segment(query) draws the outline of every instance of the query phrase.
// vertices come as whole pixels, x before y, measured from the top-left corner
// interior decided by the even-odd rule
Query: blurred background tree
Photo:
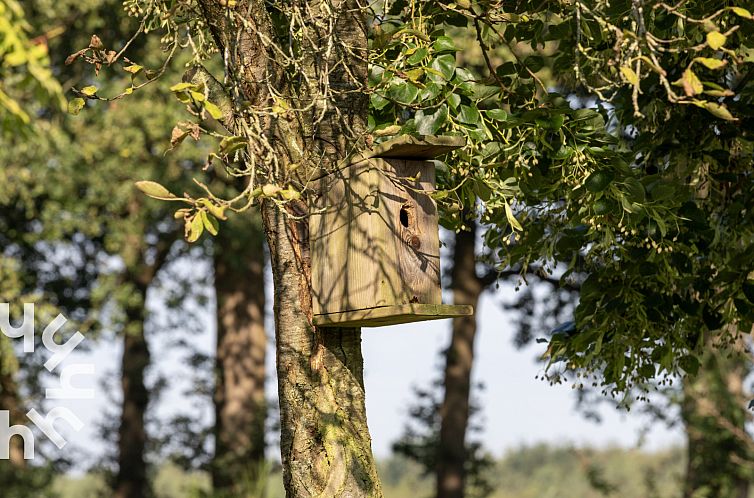
[[[207,260],[213,245],[203,244],[190,251],[182,241],[182,232],[169,207],[144,197],[133,185],[136,180],[157,176],[177,191],[191,184],[190,172],[206,159],[205,149],[187,146],[172,152],[169,132],[179,110],[171,93],[156,86],[147,86],[124,105],[116,101],[96,105],[77,117],[62,113],[60,80],[64,89],[96,83],[79,66],[63,64],[82,44],[99,43],[90,35],[93,31],[114,44],[125,44],[137,27],[133,20],[122,14],[120,1],[52,2],[41,0],[24,3],[25,19],[18,3],[5,1],[3,22],[19,32],[5,34],[3,91],[17,98],[6,105],[13,132],[23,123],[31,129],[24,135],[6,134],[2,174],[5,187],[0,222],[5,272],[14,271],[20,281],[15,295],[3,296],[8,302],[18,302],[20,297],[33,292],[77,323],[90,340],[121,340],[123,351],[119,377],[122,394],[116,427],[104,427],[114,448],[112,465],[97,465],[112,476],[113,494],[120,497],[150,496],[150,451],[159,453],[156,434],[148,434],[147,420],[159,382],[150,386],[146,380],[154,358],[148,338],[162,331],[147,308],[148,297],[162,271],[181,290],[177,299],[156,306],[168,308],[175,321],[170,328],[187,337],[199,322],[180,304],[203,290],[196,285],[211,285],[212,274],[190,275],[182,288],[170,266],[195,265],[198,260]],[[219,416],[215,432],[217,464],[211,466],[219,476],[216,485],[219,491],[239,492],[243,485],[254,487],[255,473],[264,460],[264,363],[265,357],[263,251],[257,223],[234,220],[235,246],[215,247],[219,262],[214,271],[218,309],[217,379],[214,396]],[[163,60],[158,40],[140,39],[132,43],[128,52],[157,67]],[[129,85],[132,75],[125,72],[119,75],[101,73],[96,82],[98,92]],[[50,93],[51,99],[29,91],[33,83]],[[184,64],[175,60],[169,70],[180,77]],[[20,486],[29,479],[19,474]]]

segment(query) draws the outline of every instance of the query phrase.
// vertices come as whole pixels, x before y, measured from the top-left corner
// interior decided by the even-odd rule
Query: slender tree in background
[[[39,100],[53,106],[61,106],[62,90],[50,72],[48,55],[44,47],[37,47],[29,38],[31,30],[20,4],[14,0],[3,0],[0,4],[0,39],[4,45],[0,59],[0,137],[12,144],[14,134],[32,135],[34,131],[29,113],[27,92],[33,91],[42,96]],[[0,409],[8,411],[10,425],[25,424],[24,405],[19,386],[18,372],[20,365],[11,340],[4,335],[0,335]],[[28,302],[33,301],[33,296],[25,295],[24,279],[19,275],[18,260],[0,251],[0,303],[17,303],[22,297]],[[18,436],[10,441],[9,456],[10,472],[3,470],[3,475],[14,473],[21,474],[22,478],[27,477],[23,471],[27,466],[23,456],[23,442]],[[12,487],[7,492],[14,493]]]
[[[11,164],[24,162],[26,167],[6,170],[8,205],[16,204],[18,213],[4,212],[8,250],[25,243],[33,255],[34,244],[80,245],[91,255],[81,259],[71,258],[72,266],[61,264],[56,277],[46,276],[51,299],[63,301],[63,293],[91,291],[83,301],[76,301],[90,322],[95,320],[98,310],[107,309],[105,324],[122,334],[121,387],[123,393],[117,432],[117,469],[112,483],[117,497],[142,497],[149,493],[146,416],[151,388],[144,380],[152,359],[146,335],[146,295],[159,270],[176,254],[172,243],[179,237],[170,213],[160,203],[144,199],[131,184],[152,167],[175,176],[175,185],[180,185],[182,170],[196,151],[161,157],[167,145],[166,126],[155,124],[161,119],[172,119],[162,104],[161,97],[148,89],[126,108],[113,103],[88,112],[86,121],[52,114],[52,119],[38,121],[41,135],[10,150]],[[224,463],[218,466],[218,487],[242,486],[251,477],[240,469],[255,469],[258,461],[249,464],[249,455],[260,461],[264,453],[264,344],[263,316],[264,302],[261,260],[242,266],[227,248],[228,264],[219,263],[222,316],[219,366],[227,374],[218,385],[222,415],[218,421],[219,453]],[[49,49],[55,70],[69,76],[68,85],[82,79],[73,66],[63,66],[63,61],[85,38],[91,43],[86,32],[117,10],[111,2],[97,0],[79,4],[59,4],[52,10],[45,0],[28,4],[30,32],[43,33],[36,38],[39,49]],[[32,101],[20,90],[30,86],[29,80],[19,80],[19,85],[6,90],[19,97],[3,116],[15,119],[14,126],[29,120],[27,106],[37,113],[40,101]],[[16,385],[12,375],[15,362],[9,355],[3,365],[4,401],[15,400],[14,421],[20,421],[17,395],[10,388]],[[19,256],[29,283],[37,265],[49,274],[48,252],[35,256]],[[135,27],[120,15],[102,34],[112,40],[129,35]],[[70,132],[90,137],[102,150],[73,147],[69,142]],[[50,75],[40,62],[29,58],[30,73],[40,79]],[[107,91],[108,85],[123,85],[121,75],[98,81],[99,90]],[[124,270],[109,268],[97,260],[106,257],[116,257]],[[257,247],[248,255],[263,258],[260,235],[250,239]],[[23,46],[11,45],[14,60],[24,60]],[[141,168],[122,168],[124,158],[140,161]],[[148,47],[138,42],[132,46],[132,53],[147,53]],[[81,278],[72,281],[64,276],[75,267]],[[46,178],[47,189],[41,191],[33,181]],[[30,223],[42,222],[45,229],[40,236]],[[48,158],[59,161],[59,170],[49,169]],[[42,90],[55,89],[54,82],[42,81]],[[63,310],[73,315],[74,305],[62,303]],[[121,130],[117,135],[110,132],[116,122]],[[70,14],[61,19],[55,15],[67,9]],[[15,2],[9,14],[18,15]],[[58,219],[72,219],[66,227]],[[40,57],[40,51],[31,50],[32,57]],[[29,207],[15,199],[27,200]],[[14,225],[16,218],[25,222]],[[98,141],[98,131],[105,135]]]
[[[472,371],[474,356],[474,345],[477,329],[477,315],[453,318],[450,344],[445,352],[446,362],[444,376],[444,398],[440,410],[441,425],[437,449],[436,476],[437,498],[461,498],[465,496],[466,482],[466,473],[470,460],[467,451],[466,435],[469,420]],[[485,288],[497,279],[496,271],[480,277],[477,272],[477,260],[476,243],[477,233],[475,221],[468,221],[463,229],[456,232],[451,273],[452,277],[453,303],[458,304],[471,304],[478,311],[479,298]]]
[[[237,218],[228,224],[232,231],[224,231],[219,234],[214,247],[214,284],[217,301],[217,327],[216,372],[214,401],[215,405],[215,451],[212,463],[212,483],[216,494],[225,493],[229,496],[245,496],[252,492],[251,488],[264,479],[265,435],[266,406],[265,387],[265,365],[267,338],[264,325],[265,311],[265,262],[264,235],[259,221],[245,222],[247,218]]]

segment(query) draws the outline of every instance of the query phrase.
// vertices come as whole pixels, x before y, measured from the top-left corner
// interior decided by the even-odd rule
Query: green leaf
[[[395,79],[400,82],[391,86],[388,91],[389,98],[399,103],[406,105],[413,103],[416,99],[419,93],[418,87],[408,82],[399,79]]]
[[[754,304],[754,283],[747,280],[742,285],[742,290],[746,298],[750,303]]]
[[[170,87],[170,91],[173,92],[177,92],[184,91],[188,89],[192,89],[194,90],[198,87],[195,84],[187,82],[182,82],[177,84]]]
[[[558,130],[563,126],[565,119],[564,115],[560,114],[556,114],[548,117],[536,118],[535,121],[538,126],[544,129],[551,130]]]
[[[725,322],[723,316],[717,311],[708,305],[703,308],[702,313],[702,318],[705,325],[712,331],[717,330],[721,328]]]
[[[703,107],[712,114],[717,117],[724,120],[729,121],[737,121],[737,117],[736,119],[725,106],[714,102],[704,102]]]
[[[415,119],[416,129],[418,133],[425,135],[433,135],[437,133],[443,124],[447,121],[448,113],[448,105],[443,104],[434,112],[430,114],[426,114],[424,109],[416,112]]]
[[[477,108],[473,106],[461,105],[460,107],[460,111],[457,117],[460,122],[473,125],[481,124],[481,117],[479,112]]]
[[[718,50],[724,46],[727,40],[726,36],[718,31],[714,31],[707,33],[706,37],[707,43],[713,50]]]
[[[493,194],[492,190],[484,181],[478,180],[474,184],[473,188],[474,192],[481,201],[485,202],[489,201]]]
[[[96,86],[86,86],[80,90],[80,93],[87,96],[92,96],[96,94],[97,90],[98,90]]]
[[[692,376],[696,375],[700,367],[700,363],[696,356],[690,355],[680,357],[679,362],[679,366],[688,374]]]
[[[203,210],[199,212],[203,226],[208,232],[214,236],[218,235],[219,224],[216,218],[212,215]]]
[[[381,95],[376,93],[372,93],[370,97],[370,103],[372,108],[376,110],[381,110],[390,104],[390,100],[387,99]]]
[[[196,214],[194,217],[186,221],[186,238],[187,242],[192,243],[198,240],[203,232],[204,228],[204,223],[200,214]]]
[[[596,201],[593,205],[593,210],[596,215],[604,215],[614,211],[615,206],[607,200],[603,198]]]
[[[458,50],[454,43],[453,39],[447,36],[439,36],[433,44],[432,49],[433,47],[434,52],[440,53],[443,52],[454,52]]]
[[[586,180],[585,185],[588,191],[595,193],[604,191],[612,181],[614,177],[613,171],[605,170],[593,172]]]
[[[200,198],[197,202],[202,205],[206,207],[211,214],[215,217],[221,220],[227,220],[227,216],[224,214],[225,208],[224,206],[220,206],[213,204],[210,200],[205,198]]]
[[[515,74],[517,71],[515,63],[511,62],[507,62],[502,64],[495,69],[496,74],[501,77],[512,74]]]
[[[497,121],[506,121],[508,117],[508,113],[502,109],[493,109],[485,111],[486,118]]]
[[[431,68],[439,72],[442,76],[445,81],[450,81],[452,78],[456,68],[456,60],[455,55],[448,54],[442,55],[432,61]]]
[[[485,85],[476,83],[469,83],[469,87],[471,94],[472,99],[476,101],[481,101],[495,95],[500,92],[500,88],[496,86]]]
[[[409,58],[408,56],[407,62],[412,65],[420,63],[423,59],[427,57],[429,53],[428,49],[424,47],[419,47]]]
[[[78,115],[85,105],[85,100],[82,98],[73,98],[68,103],[68,113],[74,115]]]
[[[384,68],[378,65],[374,65],[370,67],[369,73],[368,82],[369,87],[374,87],[381,83],[385,74]]]
[[[406,72],[406,76],[407,76],[409,80],[416,83],[417,82],[421,79],[425,72],[422,68],[416,68]]]
[[[461,98],[458,94],[454,93],[452,94],[451,94],[447,97],[447,101],[451,109],[456,110],[457,110],[461,102]]]
[[[298,200],[302,198],[301,193],[296,190],[296,189],[289,185],[287,188],[280,191],[280,196],[285,200],[291,201],[292,200]]]
[[[170,192],[163,186],[157,182],[149,181],[139,181],[134,184],[138,189],[148,196],[153,198],[162,200],[175,198],[176,196]]]
[[[535,73],[541,70],[544,65],[544,58],[537,55],[527,57],[524,61],[524,65],[531,71]]]
[[[508,221],[512,228],[519,231],[523,231],[523,227],[521,225],[515,217],[509,204],[505,201],[505,211],[506,217]]]
[[[442,87],[434,81],[430,81],[425,84],[424,89],[420,93],[418,100],[421,101],[427,101],[435,99],[442,91]],[[440,80],[443,78],[439,78]]]
[[[704,89],[702,83],[693,71],[689,68],[684,71],[682,78],[682,85],[687,96],[693,96],[697,94],[702,93]]]
[[[645,192],[644,187],[639,180],[634,177],[628,177],[625,181],[626,193],[628,200],[632,203],[640,203],[645,201]]]

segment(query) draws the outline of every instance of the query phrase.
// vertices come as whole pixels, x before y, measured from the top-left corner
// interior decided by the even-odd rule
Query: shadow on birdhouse
[[[473,307],[466,305],[443,305],[441,293],[438,212],[430,193],[435,189],[435,167],[431,159],[463,146],[465,140],[460,137],[420,137],[402,136],[378,145],[355,156],[341,168],[319,179],[319,195],[310,217],[310,244],[312,267],[312,288],[314,325],[331,327],[372,327],[469,315],[473,313]]]

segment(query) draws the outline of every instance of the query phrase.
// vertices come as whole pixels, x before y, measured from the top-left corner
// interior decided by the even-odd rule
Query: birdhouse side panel
[[[381,242],[390,258],[388,262],[393,270],[391,277],[382,281],[382,294],[394,298],[393,304],[421,303],[426,304],[441,304],[442,300],[440,281],[439,231],[439,220],[436,205],[430,194],[435,189],[435,170],[432,162],[400,159],[373,159],[380,174],[380,219],[384,221]]]

